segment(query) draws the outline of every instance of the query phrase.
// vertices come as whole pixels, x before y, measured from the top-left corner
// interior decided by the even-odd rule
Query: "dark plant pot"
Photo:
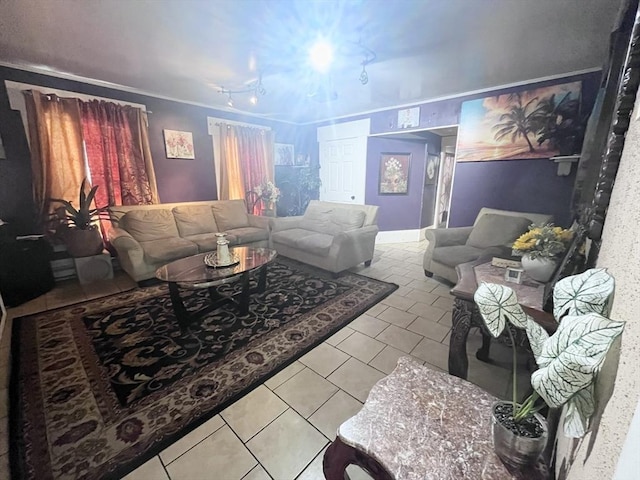
[[[102,252],[104,247],[100,231],[95,227],[90,229],[84,230],[76,228],[71,228],[67,229],[64,235],[64,242],[67,248],[69,255],[73,257],[84,257],[96,255]]]
[[[534,416],[539,423],[543,430],[542,436],[535,438],[530,438],[519,435],[502,425],[496,416],[495,411],[496,407],[500,405],[507,405],[512,406],[511,402],[500,401],[495,403],[492,408],[492,429],[494,449],[499,458],[507,465],[517,469],[536,463],[537,460],[546,445],[548,434],[547,421],[539,414],[534,414]]]

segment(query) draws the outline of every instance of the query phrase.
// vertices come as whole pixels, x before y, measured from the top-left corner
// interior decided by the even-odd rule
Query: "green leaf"
[[[549,335],[545,329],[531,318],[532,317],[527,316],[527,322],[526,331],[527,335],[532,351],[537,362],[538,362],[538,359],[542,353],[544,345],[549,338]]]
[[[518,328],[526,328],[527,317],[518,302],[514,291],[509,287],[502,285],[487,283],[483,283],[476,291],[474,298],[485,323],[491,335],[496,338],[503,332],[505,325],[505,318]]]
[[[551,408],[558,408],[568,401],[575,394],[592,383],[594,376],[602,365],[607,351],[615,338],[622,333],[625,323],[608,319],[596,313],[590,313],[585,315],[565,317],[554,334],[544,345],[538,360],[540,369],[533,373],[531,381],[533,387]]]
[[[554,316],[559,321],[564,314],[575,316],[592,312],[608,316],[610,300],[615,287],[614,278],[604,269],[590,269],[581,274],[564,278],[557,282],[553,290]]]
[[[584,436],[588,427],[588,421],[595,410],[594,387],[593,383],[587,387],[579,391],[569,400],[565,414],[565,418],[563,423],[565,435],[572,438],[580,438]]]

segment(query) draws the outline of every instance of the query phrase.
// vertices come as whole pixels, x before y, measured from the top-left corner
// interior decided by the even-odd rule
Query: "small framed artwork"
[[[380,159],[379,176],[379,194],[400,195],[405,195],[408,193],[409,173],[411,157],[411,153],[381,153]]]
[[[195,155],[193,141],[193,136],[191,132],[178,131],[165,129],[164,134],[166,154],[167,158],[172,159],[195,159]]]
[[[294,146],[291,144],[284,144],[274,143],[274,165],[294,165]]]
[[[425,185],[434,185],[437,183],[439,168],[439,155],[428,155],[427,157],[425,177]]]
[[[398,117],[397,124],[398,128],[410,128],[419,126],[420,107],[413,107],[415,108],[403,109],[398,111]]]

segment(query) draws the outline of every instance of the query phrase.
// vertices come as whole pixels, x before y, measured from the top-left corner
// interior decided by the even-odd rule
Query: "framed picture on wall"
[[[425,176],[425,185],[433,185],[437,184],[439,169],[439,161],[440,159],[438,155],[428,155],[427,158]]]
[[[165,129],[164,132],[166,155],[168,159],[195,159],[195,155],[193,141],[193,136],[191,132],[178,131]]]
[[[290,144],[284,144],[274,143],[274,165],[294,165],[294,145]]]
[[[409,174],[411,155],[410,153],[381,153],[379,171],[379,194],[400,195],[408,195]]]

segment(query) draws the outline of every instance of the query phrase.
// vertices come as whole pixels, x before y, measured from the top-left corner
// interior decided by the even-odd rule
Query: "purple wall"
[[[216,199],[216,194],[212,139],[207,130],[207,116],[217,117],[271,126],[275,132],[277,143],[296,143],[298,139],[298,130],[296,126],[239,115],[207,108],[87,84],[8,68],[0,67],[0,133],[6,148],[7,160],[0,160],[0,218],[25,225],[24,230],[32,229],[33,213],[31,186],[30,153],[19,113],[10,109],[4,80],[10,80],[125,101],[143,104],[152,112],[149,116],[149,137],[152,156],[156,172],[160,201],[167,202],[205,200]],[[195,160],[166,159],[163,133],[164,129],[188,131],[193,133]],[[308,143],[306,132],[301,141]]]
[[[420,228],[423,196],[423,186],[425,162],[425,142],[419,141],[398,140],[385,138],[372,137],[368,139],[367,150],[366,184],[365,203],[380,206],[378,217],[378,225],[381,231],[415,229]],[[408,195],[379,195],[378,189],[380,162],[380,156],[382,152],[397,153],[412,153],[409,172]]]

